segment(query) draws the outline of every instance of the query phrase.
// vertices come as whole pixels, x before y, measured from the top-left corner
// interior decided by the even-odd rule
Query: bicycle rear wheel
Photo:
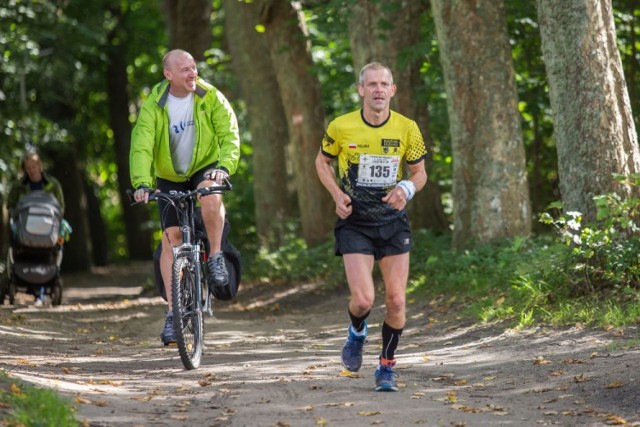
[[[203,343],[203,314],[198,298],[195,267],[189,257],[179,257],[174,260],[172,283],[172,307],[175,335],[180,356],[186,369],[195,369],[200,365]]]

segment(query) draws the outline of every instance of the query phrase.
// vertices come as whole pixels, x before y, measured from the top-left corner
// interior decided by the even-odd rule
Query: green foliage
[[[580,293],[592,293],[598,290],[624,287],[629,286],[637,288],[640,284],[640,236],[637,222],[640,208],[640,199],[633,197],[623,198],[615,193],[597,196],[594,198],[597,208],[597,219],[595,224],[582,224],[582,215],[578,212],[567,212],[554,218],[547,212],[540,217],[543,223],[551,225],[558,231],[561,241],[571,249],[569,262],[572,268],[568,284]],[[639,176],[635,175],[628,177],[618,176],[614,177],[623,185],[634,188],[638,187]],[[558,208],[557,204],[552,208]]]
[[[291,223],[288,227],[290,231],[282,246],[272,251],[268,251],[264,248],[260,248],[257,253],[243,252],[243,266],[245,267],[248,280],[262,282],[276,282],[295,283],[315,279],[321,279],[326,283],[333,285],[344,282],[344,270],[342,266],[342,258],[335,256],[333,242],[328,242],[310,248],[304,241],[296,236],[296,225]]]
[[[463,305],[465,314],[486,321],[507,319],[521,326],[529,326],[537,322],[546,322],[554,324],[573,324],[578,323],[614,327],[640,322],[640,237],[638,233],[638,215],[640,208],[640,199],[612,193],[595,198],[598,209],[597,221],[593,224],[583,224],[581,214],[574,212],[552,215],[548,212],[541,215],[541,222],[556,229],[557,235],[540,235],[527,239],[522,238],[497,242],[458,252],[450,250],[450,236],[435,236],[421,229],[415,233],[409,291],[416,297],[454,299]],[[637,188],[640,181],[640,176],[615,176],[622,186]],[[561,203],[550,204],[551,211],[563,209]]]
[[[0,370],[0,402],[8,407],[8,413],[2,420],[1,425],[11,427],[37,427],[41,426],[76,427],[78,423],[75,418],[75,409],[69,402],[58,397],[53,390],[36,388],[17,381],[9,377],[4,371]]]

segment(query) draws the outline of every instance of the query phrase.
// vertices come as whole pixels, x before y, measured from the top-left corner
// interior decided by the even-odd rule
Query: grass
[[[416,233],[416,247],[412,256],[412,280],[409,291],[417,297],[432,298],[437,294],[454,295],[466,302],[465,315],[479,321],[508,320],[521,327],[542,323],[559,326],[578,323],[599,327],[622,327],[640,322],[640,289],[632,284],[611,282],[599,283],[584,278],[582,273],[575,269],[575,250],[559,242],[555,242],[552,236],[540,236],[528,239],[516,239],[478,247],[472,250],[456,252],[449,248],[449,239],[445,236],[433,236],[423,231]],[[424,243],[430,240],[437,241],[432,243]]]
[[[427,301],[436,300],[444,304],[453,299],[463,310],[460,315],[480,322],[509,321],[516,327],[532,326],[538,323],[561,326],[579,323],[596,327],[622,327],[640,322],[640,289],[637,283],[625,279],[636,274],[637,262],[632,260],[621,270],[619,261],[609,268],[604,261],[598,266],[590,259],[586,269],[580,254],[552,234],[506,240],[461,251],[451,250],[451,237],[447,235],[436,235],[425,230],[416,230],[414,234],[414,245],[411,256],[411,269],[408,290],[410,299]],[[285,246],[271,253],[260,253],[252,257],[246,280],[287,282],[293,284],[306,280],[322,280],[330,287],[345,283],[344,270],[340,258],[334,256],[332,243],[309,249],[301,240],[292,239]],[[607,274],[615,269],[616,275]]]
[[[75,427],[80,424],[75,417],[75,410],[71,403],[61,398],[52,390],[39,388],[25,384],[11,377],[4,371],[0,370],[0,425],[8,427],[38,427],[42,426]]]

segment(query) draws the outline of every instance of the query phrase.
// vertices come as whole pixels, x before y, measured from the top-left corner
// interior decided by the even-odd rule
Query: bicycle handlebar
[[[161,192],[156,189],[149,189],[149,196],[148,201],[156,201],[159,199],[164,199],[170,201],[187,199],[193,197],[210,195],[211,194],[223,194],[233,189],[229,179],[225,179],[223,184],[206,187],[198,188],[194,190],[190,190],[185,192],[173,190],[167,193]],[[143,201],[135,201],[133,198],[133,190],[127,190],[127,194],[133,205],[140,203]]]

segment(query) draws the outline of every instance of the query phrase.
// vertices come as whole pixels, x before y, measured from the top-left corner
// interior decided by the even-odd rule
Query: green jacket
[[[31,182],[26,174],[23,178],[13,183],[7,199],[7,205],[12,215],[20,199],[25,195],[31,191]],[[51,176],[44,173],[42,174],[44,183],[43,190],[56,198],[60,206],[63,215],[65,207],[62,187],[58,180]]]
[[[169,82],[165,80],[155,85],[148,98],[144,101],[132,134],[130,154],[130,169],[131,183],[134,189],[143,186],[154,188],[156,177],[175,182],[185,182],[196,172],[210,164],[217,162],[217,167],[226,170],[230,175],[236,172],[240,154],[240,142],[237,118],[228,101],[215,87],[198,78],[194,99],[194,118],[196,129],[196,140],[191,165],[184,175],[176,173],[173,167],[170,150],[167,102],[169,91]]]

